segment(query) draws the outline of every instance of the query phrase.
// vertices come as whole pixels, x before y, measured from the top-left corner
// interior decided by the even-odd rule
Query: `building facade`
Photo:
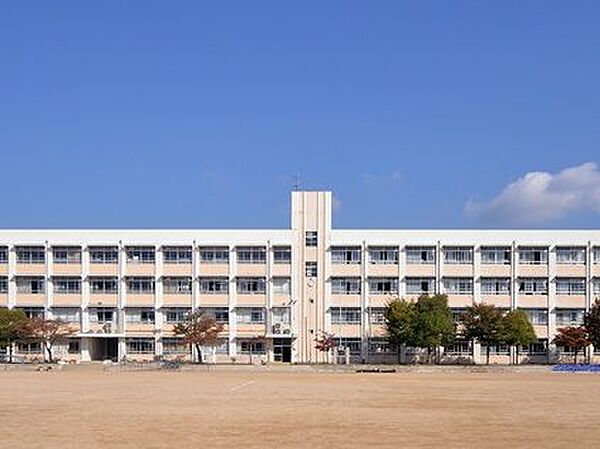
[[[528,314],[540,341],[520,351],[521,361],[548,362],[568,353],[569,348],[555,348],[551,342],[559,327],[581,324],[584,313],[600,295],[600,230],[338,230],[331,227],[331,192],[296,191],[292,193],[290,230],[0,230],[0,307],[22,308],[28,316],[60,317],[77,331],[54,351],[57,358],[87,361],[109,358],[150,360],[159,357],[188,357],[189,351],[172,332],[173,326],[193,310],[205,310],[225,326],[220,346],[205,349],[206,360],[217,362],[257,362],[262,361],[315,363],[327,361],[326,355],[315,350],[315,339],[323,331],[334,335],[340,348],[353,360],[377,363],[397,360],[398,354],[384,340],[383,311],[387,301],[398,297],[412,299],[424,294],[446,293],[453,313],[458,317],[468,306],[481,301],[506,310],[521,308]],[[478,361],[482,350],[478,345],[459,341],[444,350],[445,359],[469,358]],[[514,361],[515,348],[495,347],[490,349],[495,362]],[[33,345],[19,345],[16,353],[28,357],[40,356],[40,348]],[[405,360],[418,356],[403,348],[399,357]]]

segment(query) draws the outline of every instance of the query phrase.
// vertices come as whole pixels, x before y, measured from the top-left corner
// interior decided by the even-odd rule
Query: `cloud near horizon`
[[[468,200],[464,209],[466,215],[470,218],[486,222],[491,222],[499,224],[513,224],[530,225],[556,221],[572,213],[592,212],[600,214],[600,171],[596,162],[588,162],[581,165],[566,168],[556,173],[551,173],[538,171],[527,173],[517,180],[511,183],[496,197],[488,201]]]

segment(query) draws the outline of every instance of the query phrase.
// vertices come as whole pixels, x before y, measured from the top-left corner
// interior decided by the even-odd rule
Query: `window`
[[[184,294],[188,295],[192,293],[192,281],[190,277],[164,277],[163,280],[163,292],[166,294]]]
[[[537,342],[529,345],[525,345],[521,346],[520,350],[521,354],[526,355],[532,356],[537,355],[543,355],[543,356],[547,355],[547,339],[541,339]]]
[[[600,264],[600,247],[594,247],[593,250],[593,260],[594,264]]]
[[[67,348],[68,354],[79,354],[80,352],[80,340],[75,338],[69,338],[67,341]]]
[[[361,264],[361,251],[360,247],[332,247],[331,252],[332,264]]]
[[[236,249],[237,259],[238,263],[243,264],[266,264],[266,247],[237,247]]]
[[[118,248],[114,246],[99,246],[95,247],[89,247],[90,263],[95,264],[114,264],[118,263]]]
[[[264,341],[249,340],[251,341],[242,341],[238,342],[238,352],[242,354],[266,354],[266,349]]]
[[[164,315],[166,323],[180,323],[185,321],[190,313],[190,309],[186,308],[168,308],[163,310]]]
[[[103,324],[112,324],[115,319],[116,311],[111,308],[91,308],[89,314],[90,322],[94,323]]]
[[[139,264],[155,264],[155,247],[135,246],[130,247],[126,247],[126,254],[128,263]]]
[[[80,323],[81,310],[78,308],[73,308],[62,307],[58,308],[52,308],[52,315],[54,319],[62,321],[66,323]]]
[[[484,295],[506,295],[510,294],[511,288],[511,282],[510,278],[481,278],[481,293]]]
[[[584,295],[586,292],[586,282],[585,278],[556,278],[556,293],[559,295]]]
[[[435,247],[406,247],[407,264],[435,264]]]
[[[271,321],[274,325],[278,324],[282,324],[287,325],[291,324],[291,307],[273,307],[271,310],[271,317],[272,317]]]
[[[240,307],[236,309],[237,323],[242,324],[265,324],[265,309],[263,308],[251,307],[253,308],[244,307]]]
[[[444,250],[444,259],[445,263],[450,264],[473,264],[473,248],[469,247],[445,247]]]
[[[169,264],[192,264],[192,248],[187,246],[182,246],[180,247],[164,247],[162,250],[164,263]]]
[[[81,279],[73,277],[53,277],[53,290],[55,294],[81,294]]]
[[[27,318],[44,318],[45,316],[44,308],[42,307],[17,307],[17,309],[22,310],[24,314],[25,314]]]
[[[509,346],[505,344],[493,344],[487,345],[483,342],[481,345],[481,355],[487,354],[489,347],[489,353],[491,356],[500,355],[508,355],[509,353]]]
[[[229,264],[229,248],[221,246],[219,247],[200,247],[200,259],[202,263],[211,264]]]
[[[518,281],[519,290],[519,294],[528,295],[547,295],[547,287],[548,283],[547,279],[543,278],[523,278]]]
[[[461,295],[469,295],[473,294],[473,278],[444,278],[443,282],[444,288],[446,293],[450,294]]]
[[[545,309],[520,309],[524,311],[532,325],[548,325],[548,311]]]
[[[161,341],[162,341],[162,350],[163,354],[185,354],[190,352],[190,345],[182,343],[182,338],[172,337],[163,337]]]
[[[153,294],[155,291],[155,279],[152,277],[130,277],[126,279],[127,293],[132,294]]]
[[[8,248],[6,247],[0,247],[0,264],[4,264],[8,263]]]
[[[277,277],[273,279],[272,283],[273,287],[273,293],[276,294],[286,295],[290,295],[291,291],[291,279],[286,277]]]
[[[275,264],[291,264],[291,247],[287,246],[280,246],[278,247],[273,247],[273,259]]]
[[[511,262],[511,247],[481,247],[480,251],[481,253],[481,264],[504,265],[509,265]]]
[[[307,262],[305,262],[305,276],[308,277],[317,277],[318,272],[317,267],[317,262],[311,261]]]
[[[467,312],[467,308],[450,308],[450,311],[452,315],[453,321],[454,323],[458,323],[463,320],[464,317]]]
[[[200,294],[228,294],[229,288],[229,279],[225,277],[219,277],[215,278],[200,278]]]
[[[305,246],[310,247],[316,247],[318,244],[318,235],[317,231],[306,231],[305,234]]]
[[[331,324],[361,324],[361,309],[357,307],[333,307],[330,309],[331,317]]]
[[[548,249],[544,247],[520,247],[518,251],[519,251],[519,262],[522,264],[536,265],[547,264],[548,258]]]
[[[151,308],[127,308],[125,312],[125,318],[127,323],[148,324],[155,324],[155,310]]]
[[[461,340],[457,340],[444,348],[444,354],[451,356],[472,356],[472,347],[470,341]]]
[[[261,277],[254,278],[252,277],[241,277],[237,279],[237,294],[266,294],[266,283],[265,278]]]
[[[217,323],[224,324],[228,324],[229,320],[229,309],[226,307],[215,307],[211,308],[202,308],[201,310],[205,312],[209,316],[213,317]]]
[[[7,294],[8,292],[8,278],[6,277],[0,277],[0,294]]]
[[[556,326],[561,327],[578,326],[583,324],[583,319],[585,311],[584,309],[556,309],[555,313],[556,315]]]
[[[369,310],[369,315],[370,323],[373,324],[381,324],[385,323],[385,310],[387,310],[383,307],[371,307]]]
[[[45,282],[43,277],[16,277],[16,281],[17,293],[24,294],[45,294]]]
[[[154,354],[155,350],[155,343],[154,339],[148,338],[127,338],[126,343],[127,353],[132,354]]]
[[[369,339],[369,354],[382,354],[391,353],[395,352],[395,349],[389,342],[385,337],[373,337]]]
[[[41,264],[45,263],[45,248],[42,246],[32,246],[30,247],[17,247],[16,249],[17,263],[26,264]]]
[[[370,247],[368,250],[370,264],[398,264],[398,248],[394,247]]]
[[[17,352],[21,353],[22,354],[37,354],[41,352],[41,346],[40,342],[36,342],[24,343],[22,342],[17,344]]]
[[[335,338],[336,345],[341,356],[347,348],[351,355],[359,355],[361,352],[361,346],[362,346],[360,338],[344,337]]]
[[[593,293],[596,295],[600,295],[600,278],[595,278],[593,284]]]
[[[361,278],[353,278],[331,278],[331,293],[335,295],[353,295],[361,293]]]
[[[81,247],[64,247],[53,247],[52,251],[53,253],[53,263],[60,264],[81,264]]]
[[[568,247],[557,247],[556,250],[557,264],[585,264],[586,254],[586,248]]]
[[[399,283],[397,278],[370,278],[369,281],[369,293],[373,295],[398,294],[399,290]]]
[[[93,294],[114,294],[118,293],[118,281],[116,277],[90,277],[89,280],[91,292]]]
[[[435,278],[406,278],[406,294],[412,295],[433,294],[435,289],[434,288]]]

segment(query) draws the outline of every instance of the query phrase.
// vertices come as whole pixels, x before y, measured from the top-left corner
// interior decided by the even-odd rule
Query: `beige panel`
[[[118,302],[118,294],[91,294],[90,297],[89,305],[93,307],[94,306],[116,306]]]
[[[118,264],[90,264],[89,268],[91,276],[117,276],[119,273],[119,269]]]
[[[522,277],[548,277],[548,265],[532,265],[520,264],[517,269],[518,271],[518,275]]]
[[[127,264],[126,269],[126,274],[129,276],[150,276],[154,275],[155,271],[155,264]]]
[[[519,295],[517,301],[518,307],[527,308],[544,308],[548,307],[548,295]]]
[[[331,328],[335,336],[342,337],[360,337],[361,333],[361,328],[360,324],[332,324]]]
[[[237,268],[238,272],[238,276],[243,277],[265,277],[267,272],[266,264],[238,264]]]
[[[360,307],[361,303],[361,295],[331,295],[331,307]]]
[[[304,248],[305,260],[308,261],[315,261],[317,260],[319,255],[318,251],[318,247],[306,247]],[[307,229],[311,229],[310,225]]]
[[[291,265],[289,264],[274,264],[272,267],[272,276],[275,277],[291,277]]]
[[[501,308],[510,308],[511,304],[511,295],[486,295],[481,297],[481,303],[489,304]]]
[[[0,307],[7,307],[8,305],[8,294],[0,294]]]
[[[443,264],[442,270],[443,276],[450,277],[473,277],[473,264],[466,265],[460,264]]]
[[[53,306],[80,306],[82,299],[81,295],[73,294],[53,294],[52,300]]]
[[[132,323],[126,323],[126,328],[125,329],[129,336],[130,333],[143,334],[150,334],[145,336],[152,336],[154,333],[154,328],[155,330],[154,324]]]
[[[266,306],[266,295],[252,294],[238,294],[236,297],[236,304],[240,306]]]
[[[511,265],[489,265],[481,265],[480,274],[481,277],[511,277]]]
[[[45,275],[45,264],[17,264],[16,271],[17,275]]]
[[[362,269],[360,264],[331,264],[331,271],[332,269],[331,276],[334,277],[360,277]]]
[[[201,276],[222,276],[229,277],[229,264],[200,264],[199,269]]]
[[[291,298],[289,294],[284,294],[278,293],[280,294],[273,294],[272,299],[272,305],[276,307],[276,306],[280,306],[289,305],[290,301]]]
[[[127,358],[130,359],[140,362],[146,362],[153,361],[155,358],[155,354],[143,354],[127,353]]]
[[[237,324],[237,338],[251,338],[257,336],[261,336],[265,335],[266,331],[266,326],[263,324]]]
[[[171,306],[178,305],[191,306],[192,300],[192,294],[163,294],[162,301],[163,306]],[[130,305],[129,299],[130,297],[129,295],[127,298],[127,304]]]
[[[141,306],[148,306],[153,307],[155,300],[155,296],[152,294],[127,294],[126,299],[126,307]]]
[[[369,306],[372,307],[384,307],[391,301],[398,297],[395,295],[369,295]]]
[[[192,276],[192,264],[163,264],[163,276]]]
[[[205,294],[200,296],[200,306],[228,306],[228,294]]]
[[[46,299],[46,294],[17,294],[16,301],[16,306],[44,306]]]
[[[600,277],[600,264],[597,264],[597,263],[592,266],[592,276],[596,277]]]
[[[371,327],[371,336],[376,337],[385,337],[386,335],[386,330],[385,325],[381,324],[372,324]]]
[[[398,265],[392,264],[370,264],[368,267],[369,276],[376,277],[398,277],[399,272]]]
[[[434,264],[406,264],[406,271],[405,276],[410,277],[434,277],[436,273],[435,266]]]
[[[112,333],[118,333],[118,327],[114,322],[110,327],[110,328],[112,332],[105,332],[105,328],[106,324],[98,323],[90,323],[89,330],[90,333],[96,333],[100,334],[105,333],[110,335]]]
[[[8,273],[8,264],[4,263],[2,264],[0,264],[0,276],[6,276]]]
[[[585,295],[556,295],[556,308],[579,308],[583,309],[586,305],[586,300]]]
[[[546,338],[548,337],[547,326],[545,325],[534,325],[533,327],[536,334],[538,338]]]
[[[586,277],[586,266],[582,264],[556,264],[556,277]]]
[[[473,305],[473,295],[448,295],[448,307],[468,307]]]
[[[80,264],[53,264],[52,269],[54,275],[66,275],[77,276],[81,275],[82,269]]]

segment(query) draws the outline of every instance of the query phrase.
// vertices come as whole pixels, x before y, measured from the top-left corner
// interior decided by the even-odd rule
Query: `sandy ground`
[[[0,372],[0,447],[12,448],[167,448],[207,447],[348,448],[379,447],[414,448],[600,448],[600,375],[537,373],[452,373],[364,374],[342,373],[194,372],[153,372],[107,373],[97,367],[59,372]]]

